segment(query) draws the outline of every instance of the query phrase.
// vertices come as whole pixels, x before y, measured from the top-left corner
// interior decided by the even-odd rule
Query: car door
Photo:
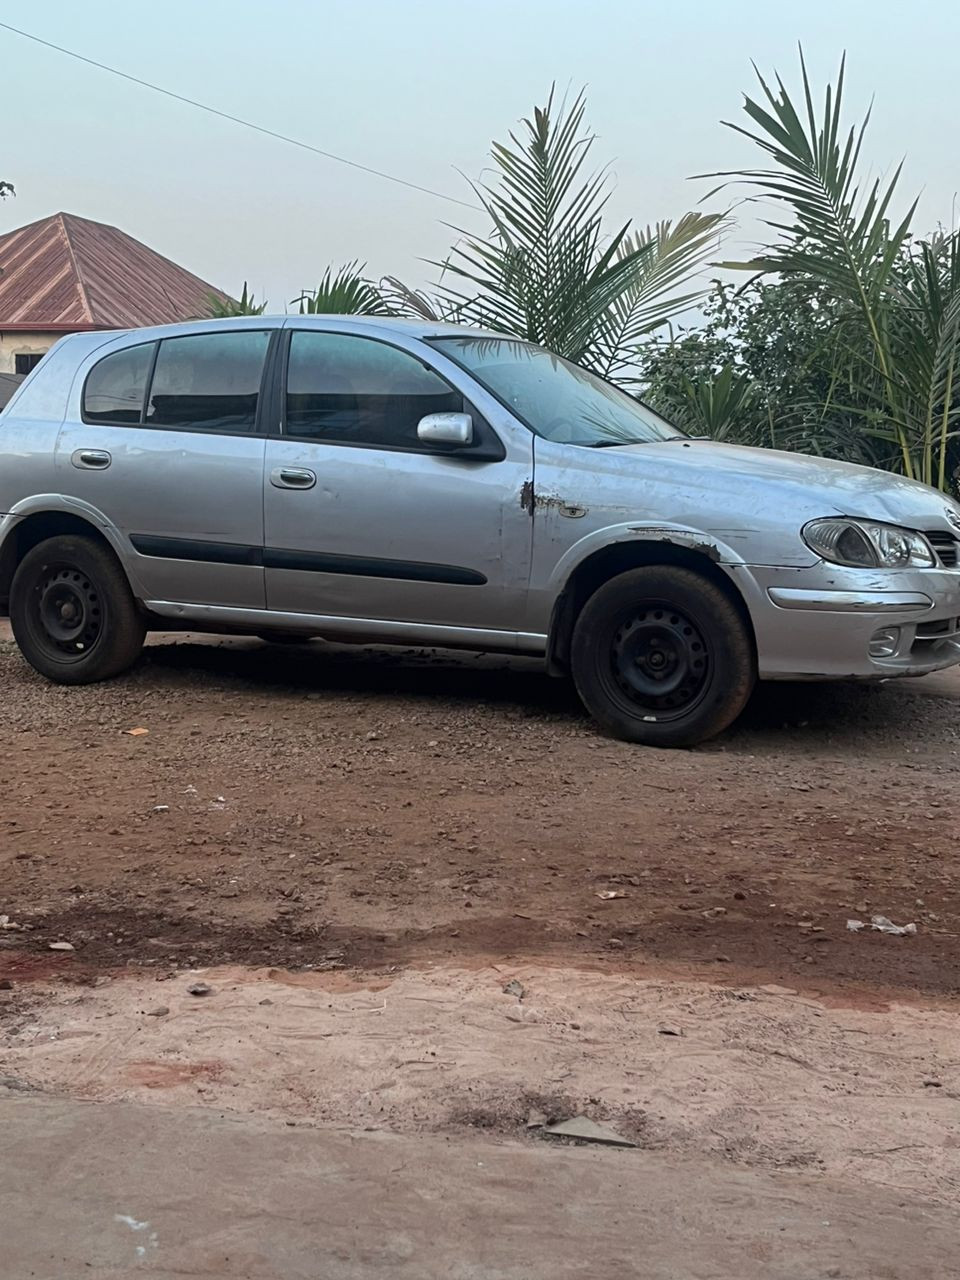
[[[99,511],[118,531],[130,549],[129,561],[137,592],[146,600],[257,608],[264,608],[262,482],[265,437],[259,430],[261,390],[271,338],[271,330],[246,328],[235,331],[204,331],[123,346],[96,360],[86,373],[78,419],[64,423],[56,446],[59,490]]]
[[[394,633],[426,641],[442,639],[442,628],[515,632],[519,630],[529,571],[531,523],[520,502],[524,482],[533,474],[530,438],[501,440],[470,398],[472,380],[460,370],[439,374],[427,348],[411,349],[360,333],[291,328],[287,331],[281,378],[281,433],[266,442],[264,521],[267,603],[271,610],[344,619],[339,631],[349,630],[349,618],[395,623]],[[418,439],[417,422],[433,412],[468,412],[473,422],[473,443],[465,448],[432,447]]]

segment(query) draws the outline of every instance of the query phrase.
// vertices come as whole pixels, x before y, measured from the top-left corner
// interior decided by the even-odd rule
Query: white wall
[[[57,333],[31,333],[7,332],[0,330],[0,373],[15,373],[15,354],[44,354],[63,334]]]

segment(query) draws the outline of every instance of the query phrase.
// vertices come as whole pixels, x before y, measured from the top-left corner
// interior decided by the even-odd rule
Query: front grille
[[[923,622],[917,625],[916,634],[916,640],[937,640],[945,638],[955,638],[960,632],[960,619],[955,617],[932,622]]]
[[[960,541],[951,534],[939,531],[925,532],[926,538],[933,548],[943,566],[947,568],[956,568],[960,559]]]

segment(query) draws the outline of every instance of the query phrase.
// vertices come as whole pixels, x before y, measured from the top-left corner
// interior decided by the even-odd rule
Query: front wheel
[[[95,539],[79,536],[57,536],[40,543],[24,556],[11,583],[10,618],[14,636],[24,657],[39,673],[58,683],[76,685],[106,680],[129,668],[140,654],[146,630],[123,570],[111,550]]]
[[[689,747],[714,736],[730,725],[742,711],[756,682],[756,666],[751,638],[736,606],[719,587],[692,570],[661,565],[642,567],[617,576],[600,587],[588,600],[575,624],[571,656],[572,673],[580,698],[590,713],[613,737],[659,747]]]

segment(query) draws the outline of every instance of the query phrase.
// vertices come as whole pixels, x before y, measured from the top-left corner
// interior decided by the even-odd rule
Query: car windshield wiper
[[[587,447],[594,448],[606,448],[669,442],[681,442],[693,440],[708,440],[709,436],[685,436],[663,437],[654,439],[608,440],[591,441]]]
[[[652,443],[648,440],[619,440],[613,439],[611,440],[602,440],[590,442],[586,447],[595,448],[604,448],[629,446],[639,444]]]

